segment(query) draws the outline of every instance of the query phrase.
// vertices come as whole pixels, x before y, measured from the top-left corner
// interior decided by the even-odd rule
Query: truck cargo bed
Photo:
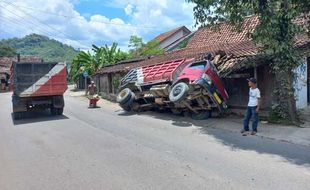
[[[11,69],[12,71],[11,79],[13,91],[14,94],[20,97],[35,97],[40,96],[61,95],[64,93],[67,88],[67,71],[65,63],[58,63],[36,62],[30,63],[18,62],[14,62]]]

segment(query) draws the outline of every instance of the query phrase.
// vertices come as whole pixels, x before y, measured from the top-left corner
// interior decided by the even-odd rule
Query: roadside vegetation
[[[77,54],[73,59],[71,64],[70,75],[70,81],[76,82],[81,75],[86,71],[88,75],[92,75],[101,68],[108,65],[112,65],[118,63],[119,61],[141,57],[163,54],[164,50],[158,47],[158,42],[154,40],[147,43],[143,42],[142,38],[135,36],[131,36],[128,47],[130,48],[128,52],[122,51],[118,47],[118,43],[113,43],[110,47],[107,45],[100,47],[93,45],[90,51],[82,51]]]
[[[296,104],[294,92],[294,79],[295,75],[294,70],[300,63],[301,56],[295,47],[295,40],[297,35],[308,33],[309,37],[309,23],[310,1],[296,0],[277,0],[271,1],[261,0],[257,1],[243,0],[232,1],[210,0],[206,1],[202,0],[187,0],[187,2],[191,2],[196,4],[194,8],[194,16],[196,20],[196,25],[203,27],[207,25],[214,26],[218,23],[224,21],[229,21],[234,24],[239,29],[245,17],[251,15],[257,15],[260,21],[252,33],[249,34],[254,41],[261,49],[261,54],[269,58],[272,62],[272,68],[276,78],[277,87],[274,93],[276,101],[273,106],[272,117],[275,122],[280,121],[287,121],[294,124],[298,124],[299,120],[296,108]],[[306,22],[301,24],[297,22],[300,18]]]

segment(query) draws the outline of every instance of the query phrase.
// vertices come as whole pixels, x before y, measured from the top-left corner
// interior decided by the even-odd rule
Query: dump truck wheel
[[[131,99],[132,91],[128,88],[126,88],[124,89],[118,93],[117,98],[117,102],[120,104],[124,104],[129,100]]]
[[[129,106],[134,102],[135,98],[135,94],[132,92],[131,91],[129,98],[126,102],[122,103],[119,104],[122,106]]]
[[[50,109],[51,115],[57,115],[58,112],[56,108],[52,107]]]
[[[63,113],[63,108],[57,108],[57,115],[62,115]]]
[[[181,115],[183,111],[181,109],[173,108],[172,107],[171,112],[176,115]]]
[[[207,110],[206,111],[202,111],[198,113],[192,113],[192,119],[197,120],[202,120],[207,119],[211,117],[211,111]]]
[[[131,112],[131,107],[129,106],[121,106],[122,109],[129,112],[130,110]]]
[[[14,112],[13,114],[14,120],[17,120],[22,119],[22,112]]]
[[[172,89],[169,94],[169,98],[171,102],[179,102],[183,100],[187,95],[187,93],[189,89],[188,85],[186,83],[182,82],[181,82],[177,84],[172,88]]]

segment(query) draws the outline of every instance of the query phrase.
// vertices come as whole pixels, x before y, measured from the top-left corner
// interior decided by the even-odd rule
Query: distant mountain
[[[1,40],[0,43],[0,47],[3,46],[10,47],[16,49],[16,52],[21,54],[21,56],[31,55],[36,56],[43,58],[44,61],[65,61],[68,63],[70,63],[75,55],[79,52],[72,47],[64,44],[58,41],[51,39],[48,38],[48,37],[36,34],[31,34],[29,35],[28,35],[23,38],[16,38]]]

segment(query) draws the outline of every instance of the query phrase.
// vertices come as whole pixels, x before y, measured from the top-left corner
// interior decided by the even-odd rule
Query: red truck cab
[[[208,60],[202,60],[204,61],[196,62],[190,64],[186,67],[183,70],[178,78],[178,82],[186,79],[190,83],[194,83],[202,85],[206,85],[206,87],[215,92],[219,94],[224,101],[227,102],[229,97],[227,92],[221,79],[218,74],[218,72],[216,68],[213,64],[213,63]]]

